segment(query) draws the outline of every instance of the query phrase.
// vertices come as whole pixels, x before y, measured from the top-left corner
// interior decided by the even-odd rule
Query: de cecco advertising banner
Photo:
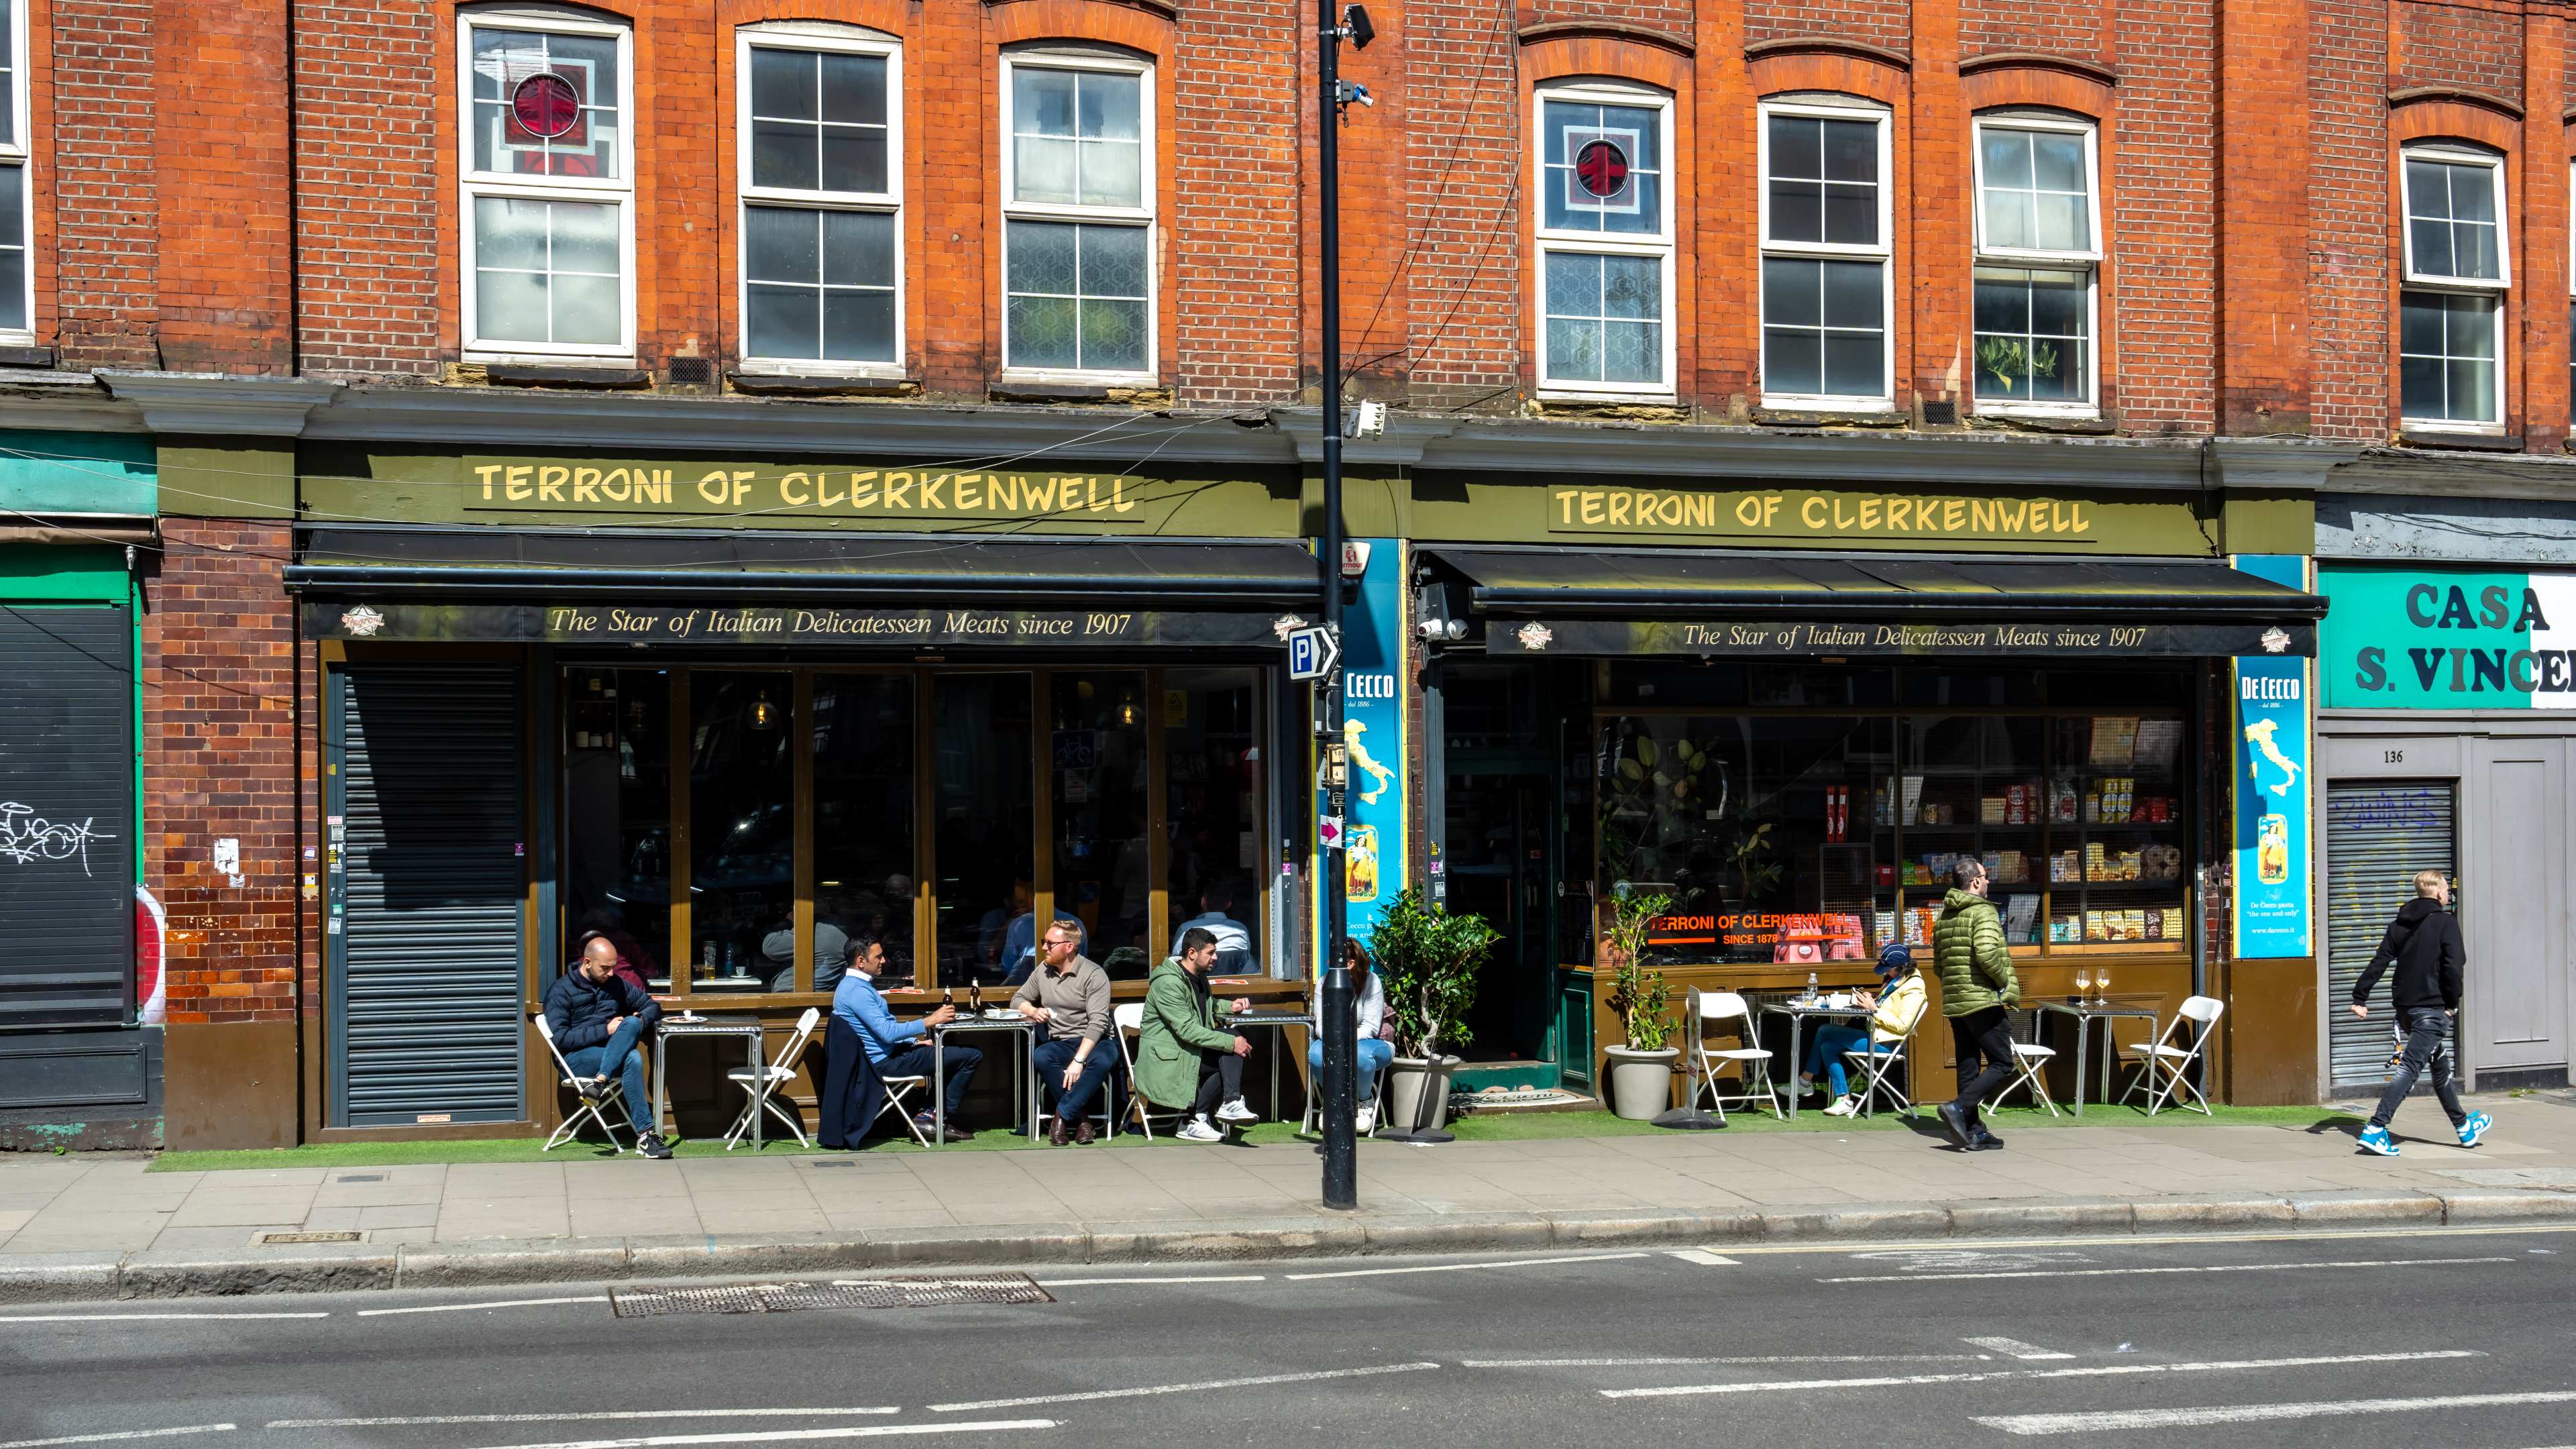
[[[2332,606],[2320,629],[2320,669],[2325,707],[2373,709],[2576,709],[2576,575],[2511,571],[2409,570],[2320,565],[2319,588]]]

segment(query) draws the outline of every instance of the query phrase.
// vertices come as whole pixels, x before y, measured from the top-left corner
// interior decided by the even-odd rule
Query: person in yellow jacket
[[[1836,1021],[1819,1027],[1799,1075],[1800,1094],[1810,1091],[1818,1071],[1825,1073],[1833,1099],[1826,1109],[1828,1115],[1849,1116],[1857,1109],[1844,1063],[1846,1053],[1866,1047],[1872,1054],[1885,1055],[1909,1037],[1927,1004],[1927,987],[1906,946],[1891,941],[1881,953],[1876,968],[1882,984],[1877,992],[1860,992],[1855,1005],[1871,1013],[1865,1026]]]

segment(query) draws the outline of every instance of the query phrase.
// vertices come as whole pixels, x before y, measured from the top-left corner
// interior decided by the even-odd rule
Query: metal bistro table
[[[2076,999],[2034,1001],[2034,1027],[2039,1013],[2054,1013],[2073,1018],[2076,1042],[2073,1114],[2080,1118],[2083,1114],[2087,1051],[2090,1025],[2097,1020],[2103,1023],[2105,1044],[2101,1069],[2101,1098],[2108,1101],[2112,1063],[2117,1054],[2113,1022],[2122,1017],[2142,1019],[2149,1023],[2148,1039],[2155,1039],[2159,1016],[2153,1006],[2136,1004],[2141,999],[2113,997],[2103,1002]]]
[[[1012,1053],[1015,1095],[1024,1101],[1029,1138],[1033,1146],[1038,1140],[1039,1099],[1037,1073],[1033,1064],[1033,1054],[1042,1026],[1012,1010],[989,1010],[978,1016],[962,1015],[946,1025],[931,1029],[934,1060],[932,1109],[937,1146],[945,1146],[944,1043],[951,1033],[992,1032],[1016,1033],[1026,1038]]]
[[[657,1025],[651,1128],[658,1133],[666,1110],[668,1043],[678,1038],[703,1037],[709,1038],[734,1037],[745,1040],[754,1096],[751,1140],[756,1155],[761,1149],[763,1119],[768,1082],[763,1059],[763,1027],[759,1018],[747,1016],[704,1017],[685,1021],[665,1014]]]
[[[1271,1054],[1269,1108],[1272,1121],[1285,1121],[1280,1108],[1281,1060],[1289,1048],[1288,1028],[1305,1028],[1311,1036],[1316,1024],[1315,1016],[1305,1013],[1256,1010],[1225,1017],[1226,1025],[1237,1030],[1248,1027],[1276,1029],[1279,1033]]]
[[[1777,1074],[1773,1075],[1774,1086],[1788,1098],[1787,1116],[1793,1120],[1799,1115],[1796,1077],[1803,1060],[1801,1044],[1804,1020],[1811,1017],[1830,1019],[1870,1018],[1873,1009],[1855,1004],[1841,1007],[1832,1006],[1821,998],[1813,1000],[1792,996],[1762,1001],[1757,1008],[1759,1013],[1785,1016],[1789,1023],[1790,1048],[1786,1086]]]

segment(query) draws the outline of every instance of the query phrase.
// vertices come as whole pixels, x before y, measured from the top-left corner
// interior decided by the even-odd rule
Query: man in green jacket
[[[1242,1097],[1241,1076],[1250,1041],[1221,1029],[1206,977],[1218,955],[1217,936],[1203,928],[1191,927],[1182,934],[1179,953],[1153,969],[1145,1001],[1133,1086],[1145,1100],[1169,1108],[1188,1107],[1193,1116],[1176,1134],[1187,1142],[1220,1142],[1225,1132],[1210,1122],[1245,1123],[1256,1119]],[[1249,999],[1238,999],[1229,1005],[1231,1013],[1250,1010]]]
[[[1964,1150],[1991,1150],[2004,1145],[1979,1119],[1981,1099],[2012,1076],[2014,1057],[2007,1012],[2019,1003],[2020,991],[1997,910],[1988,898],[1990,881],[1980,861],[1962,857],[1952,868],[1953,881],[1934,931],[1935,962],[1942,984],[1942,1009],[1953,1034],[1960,1089],[1957,1098],[1936,1108],[1941,1122]]]

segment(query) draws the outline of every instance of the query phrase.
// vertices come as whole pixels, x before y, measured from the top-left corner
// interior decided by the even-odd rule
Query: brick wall
[[[1903,0],[1875,0],[1846,4],[1828,0],[1757,0],[1743,7],[1744,39],[1749,43],[1805,37],[1836,36],[1904,53],[1912,45],[1911,6]]]
[[[2117,371],[2103,401],[2116,407],[2125,429],[2141,433],[2208,433],[2214,428],[2216,313],[2211,305],[2218,278],[2216,211],[2212,185],[2217,71],[2215,6],[2207,3],[2175,3],[2123,17],[2118,40],[2117,167],[2108,179],[2105,216],[2115,254],[2112,332]]]
[[[152,143],[157,101],[152,68],[152,5],[149,0],[53,0],[48,10],[31,13],[31,26],[44,19],[48,46],[30,46],[35,55],[50,49],[50,64],[38,62],[30,81],[37,163],[36,237],[51,244],[37,262],[38,336],[56,341],[65,367],[154,367],[157,314],[155,160]]]
[[[300,852],[293,613],[281,584],[290,531],[282,523],[164,518],[161,567],[146,578],[142,628],[146,881],[168,912],[165,954],[168,1019],[173,1026],[292,1020],[298,999],[295,919]],[[239,885],[213,871],[213,845],[223,837],[239,840],[242,872]]]
[[[2307,293],[2314,375],[2312,429],[2318,436],[2349,439],[2385,438],[2392,414],[2392,211],[2386,114],[2387,0],[2322,0],[2310,6],[2310,176],[2308,187],[2312,235]]]
[[[453,90],[437,66],[441,20],[427,7],[404,0],[304,0],[296,10],[299,315],[304,372],[318,376],[404,375],[435,371],[441,352],[439,300],[451,280],[439,261],[438,238],[443,199],[451,194],[419,159],[438,144],[437,103]]]

